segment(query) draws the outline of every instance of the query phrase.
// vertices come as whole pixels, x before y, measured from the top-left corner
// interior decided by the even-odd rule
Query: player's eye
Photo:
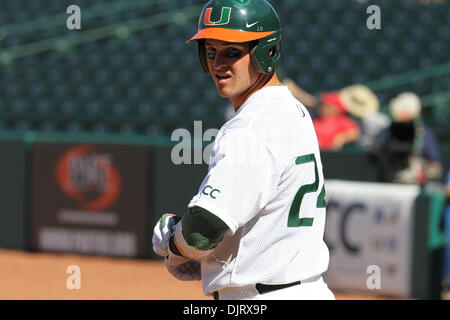
[[[229,58],[236,59],[240,58],[242,56],[242,52],[241,51],[234,48],[229,48],[224,51],[221,51],[220,55],[221,54],[225,57]],[[206,55],[208,59],[212,60],[216,58],[217,53],[215,50],[211,49],[207,49],[207,51]]]
[[[229,49],[227,52],[227,57],[232,58],[240,58],[241,56],[241,52],[239,50],[233,49]]]
[[[215,59],[216,54],[216,50],[210,47],[208,48],[206,48],[206,55],[208,59]]]

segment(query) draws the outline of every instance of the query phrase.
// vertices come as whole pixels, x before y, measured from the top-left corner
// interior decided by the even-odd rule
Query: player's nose
[[[218,70],[222,70],[227,66],[226,61],[222,55],[218,54],[217,54],[214,59],[212,63],[213,70],[220,71]]]

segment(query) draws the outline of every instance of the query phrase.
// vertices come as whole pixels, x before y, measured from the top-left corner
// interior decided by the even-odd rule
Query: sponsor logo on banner
[[[333,180],[325,181],[328,196],[327,217],[324,238],[330,250],[330,262],[326,277],[328,285],[333,289],[367,291],[367,267],[373,265],[378,266],[381,273],[380,293],[399,296],[409,296],[411,288],[410,283],[412,247],[411,247],[413,203],[419,191],[415,186],[406,186]]]
[[[78,145],[70,148],[62,154],[57,163],[55,173],[57,182],[60,188],[68,197],[77,202],[82,210],[95,211],[101,211],[106,209],[116,202],[120,195],[121,191],[121,178],[118,170],[114,165],[110,156],[107,154],[96,152],[94,145]]]
[[[74,252],[84,254],[96,254],[119,257],[148,257],[147,224],[148,211],[153,200],[149,197],[151,153],[146,147],[105,143],[50,142],[44,141],[35,143],[33,155],[32,202],[32,248],[40,251],[63,252]]]

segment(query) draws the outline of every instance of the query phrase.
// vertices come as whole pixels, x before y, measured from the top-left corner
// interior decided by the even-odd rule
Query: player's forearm
[[[177,224],[175,233],[172,237],[169,244],[171,251],[175,254],[191,259],[200,260],[208,256],[211,252],[222,240],[224,236],[229,229],[227,225],[219,218],[212,213],[200,207],[194,207],[187,210],[183,216],[181,221]]]

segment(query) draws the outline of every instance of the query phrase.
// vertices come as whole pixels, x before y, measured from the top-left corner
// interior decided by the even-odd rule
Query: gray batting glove
[[[166,258],[169,254],[169,242],[172,235],[175,231],[175,227],[176,223],[182,219],[173,214],[164,214],[158,221],[154,228],[154,233],[152,239],[153,249],[155,253]]]

